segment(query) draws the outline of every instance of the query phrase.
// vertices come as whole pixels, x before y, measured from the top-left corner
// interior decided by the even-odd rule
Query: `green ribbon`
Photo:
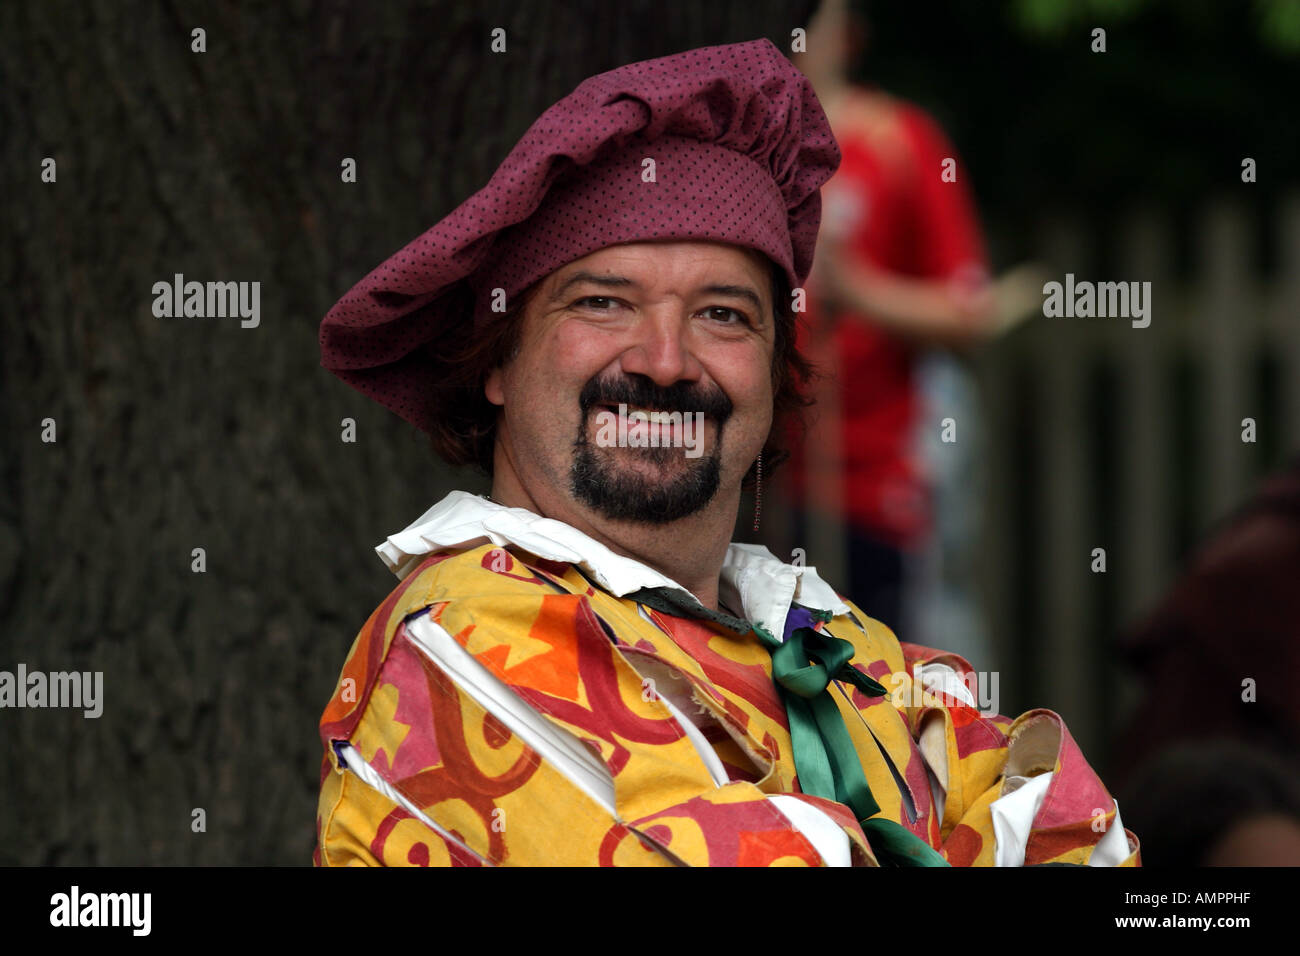
[[[949,866],[943,856],[900,824],[879,816],[881,811],[872,794],[848,730],[829,687],[835,679],[851,683],[869,697],[885,696],[886,688],[851,665],[854,649],[850,642],[810,627],[795,628],[783,643],[763,626],[705,608],[697,600],[671,588],[645,588],[626,596],[669,615],[711,619],[740,634],[754,633],[772,656],[774,678],[787,713],[796,770],[802,792],[844,804],[853,811],[880,862],[901,866]],[[829,622],[833,612],[810,610],[816,620]]]

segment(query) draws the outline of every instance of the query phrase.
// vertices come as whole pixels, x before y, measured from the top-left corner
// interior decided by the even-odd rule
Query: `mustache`
[[[579,404],[585,418],[595,406],[624,404],[630,407],[641,407],[670,412],[679,411],[685,414],[699,412],[721,424],[729,417],[733,410],[733,405],[722,389],[705,387],[687,382],[676,382],[669,386],[660,386],[647,377],[635,373],[625,378],[609,379],[593,379],[586,384],[579,395]]]

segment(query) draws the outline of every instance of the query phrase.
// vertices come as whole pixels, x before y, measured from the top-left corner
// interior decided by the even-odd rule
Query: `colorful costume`
[[[319,865],[789,865],[876,862],[870,843],[847,807],[799,793],[787,720],[772,680],[772,659],[753,634],[663,613],[621,595],[674,584],[651,569],[615,554],[563,524],[456,492],[380,549],[403,582],[373,614],[357,638],[322,721],[323,761],[316,861]],[[897,642],[892,632],[834,594],[812,569],[785,565],[757,546],[732,545],[723,574],[723,602],[779,634],[789,604],[832,613],[823,630],[853,643],[855,667],[892,691],[874,699],[837,681],[837,702],[882,817],[896,821],[956,866],[1058,862],[1136,865],[1138,841],[1121,826],[1117,808],[1055,713],[1036,709],[1016,719],[987,717],[961,699],[968,663],[937,651]],[[949,693],[923,693],[912,684],[921,663],[926,684]],[[682,717],[695,704],[700,727]]]

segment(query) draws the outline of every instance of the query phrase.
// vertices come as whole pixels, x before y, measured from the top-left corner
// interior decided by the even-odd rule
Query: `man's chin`
[[[678,448],[626,448],[600,449],[597,454],[601,470],[614,475],[639,475],[651,480],[670,480],[687,474],[694,468],[700,467],[705,460],[701,457],[688,457]]]
[[[601,450],[618,454],[595,454],[588,448],[580,451],[575,459],[571,473],[571,490],[576,499],[608,519],[653,524],[664,524],[697,514],[713,500],[719,487],[720,471],[717,456],[687,459],[679,448],[622,448]]]

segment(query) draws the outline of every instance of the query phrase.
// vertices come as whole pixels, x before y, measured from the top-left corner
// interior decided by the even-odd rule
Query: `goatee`
[[[672,522],[700,511],[715,497],[720,484],[721,460],[717,445],[709,456],[693,460],[684,458],[681,448],[659,447],[611,449],[608,454],[600,457],[582,432],[575,444],[575,454],[571,472],[571,489],[575,498],[609,519],[656,524]],[[631,455],[658,468],[675,458],[691,462],[685,470],[667,479],[639,471],[620,468],[612,459],[617,454]]]
[[[574,497],[608,519],[656,524],[673,522],[702,510],[714,497],[720,486],[722,433],[734,407],[722,389],[681,381],[662,388],[644,375],[632,373],[626,377],[592,378],[579,394],[580,421],[571,471],[571,491]],[[716,423],[714,449],[707,459],[685,457],[682,447],[661,446],[594,449],[587,437],[589,416],[600,407],[646,408],[689,415],[696,414]],[[688,464],[666,479],[658,476],[675,456]],[[618,464],[620,455],[651,466],[649,475],[630,461],[629,467]]]

